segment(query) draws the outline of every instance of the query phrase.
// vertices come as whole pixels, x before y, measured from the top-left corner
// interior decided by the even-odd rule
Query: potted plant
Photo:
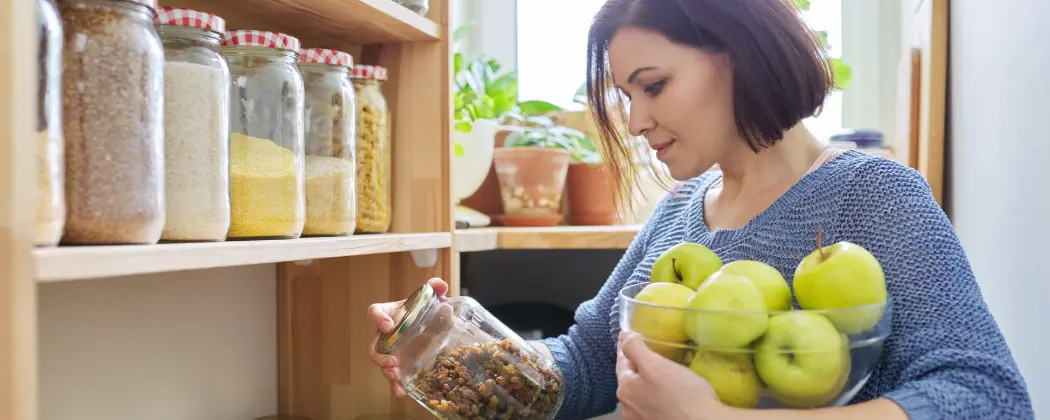
[[[545,120],[540,117],[531,117],[530,122],[538,126],[527,126],[508,135],[504,146],[496,149],[494,162],[504,211],[503,224],[510,226],[555,226],[562,220],[561,203],[568,169],[572,156],[572,151],[576,149],[576,138],[583,135],[579,131],[554,124],[549,118]]]
[[[568,223],[572,225],[612,225],[620,223],[620,219],[615,200],[616,184],[607,165],[602,162],[601,157],[589,136],[583,135],[575,140],[576,144],[568,170],[566,184],[568,203]]]
[[[494,144],[499,127],[498,116],[516,108],[517,92],[517,77],[515,72],[500,73],[501,68],[496,60],[479,56],[468,60],[460,53],[455,53],[453,62],[454,80],[453,97],[454,127],[453,198],[456,203],[456,219],[465,221],[474,226],[487,226],[490,222],[489,218],[483,213],[460,204],[462,200],[474,194],[484,182],[492,164]]]

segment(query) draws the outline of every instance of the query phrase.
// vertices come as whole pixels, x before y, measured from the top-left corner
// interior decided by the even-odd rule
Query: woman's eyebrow
[[[655,67],[641,67],[636,69],[630,74],[626,80],[627,84],[632,84],[634,79],[640,74],[644,72],[658,69]]]

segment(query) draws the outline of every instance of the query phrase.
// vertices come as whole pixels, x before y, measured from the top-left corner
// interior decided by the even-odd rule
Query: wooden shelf
[[[34,252],[36,259],[36,277],[38,282],[49,282],[222,267],[282,262],[432,249],[448,248],[451,244],[451,235],[445,231],[437,233],[362,235],[333,238],[308,238],[288,240],[242,241],[145,245],[63,247],[38,249]]]
[[[228,29],[253,29],[277,31],[298,37],[304,47],[336,48],[348,43],[359,44],[371,44],[434,41],[441,39],[441,27],[438,23],[417,14],[391,0],[250,0],[228,1],[202,0],[161,0],[162,5],[191,8],[212,12],[226,19]]]
[[[455,247],[457,252],[470,252],[505,249],[626,249],[639,231],[642,225],[618,225],[614,226],[566,226],[535,228],[520,228],[506,227],[457,230],[455,235]]]

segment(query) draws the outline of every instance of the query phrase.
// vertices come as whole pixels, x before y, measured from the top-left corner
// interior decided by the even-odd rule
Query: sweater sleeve
[[[929,186],[917,171],[895,164],[880,162],[857,174],[860,181],[843,198],[840,217],[848,218],[838,239],[855,242],[871,251],[883,265],[890,297],[891,335],[886,342],[879,369],[885,369],[892,391],[882,396],[895,402],[904,409],[912,420],[941,419],[1018,419],[1035,419],[1026,386],[1002,334],[987,307],[963,249],[948,218],[933,198]]]
[[[613,412],[618,402],[616,392],[618,384],[615,372],[618,319],[609,315],[617,308],[618,294],[643,259],[652,230],[662,206],[659,206],[632,242],[610,276],[595,297],[581,304],[575,312],[575,323],[567,333],[557,337],[541,340],[553,353],[557,366],[564,376],[565,397],[557,416],[558,419],[583,419]]]

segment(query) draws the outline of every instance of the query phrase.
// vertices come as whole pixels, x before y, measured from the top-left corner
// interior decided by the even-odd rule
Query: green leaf
[[[807,11],[811,8],[811,4],[810,0],[794,0],[795,5],[802,11]]]
[[[834,78],[838,89],[844,89],[848,87],[851,82],[852,76],[852,70],[844,61],[838,58],[829,58],[833,73]]]
[[[816,31],[817,35],[821,41],[822,45],[826,48],[830,48],[830,45],[828,39],[828,32],[826,31]]]
[[[472,131],[472,123],[469,121],[457,121],[454,125],[454,130],[461,132],[468,133]],[[458,143],[456,145],[462,147]]]
[[[527,116],[540,115],[546,114],[550,112],[561,111],[564,109],[549,102],[537,100],[532,100],[530,101],[525,101],[517,104],[522,114]]]
[[[456,142],[454,144],[454,156],[457,157],[463,157],[465,154],[463,146],[460,143]]]
[[[456,43],[460,42],[464,40],[468,37],[471,30],[473,26],[473,22],[467,22],[455,30],[453,34],[453,42]]]

